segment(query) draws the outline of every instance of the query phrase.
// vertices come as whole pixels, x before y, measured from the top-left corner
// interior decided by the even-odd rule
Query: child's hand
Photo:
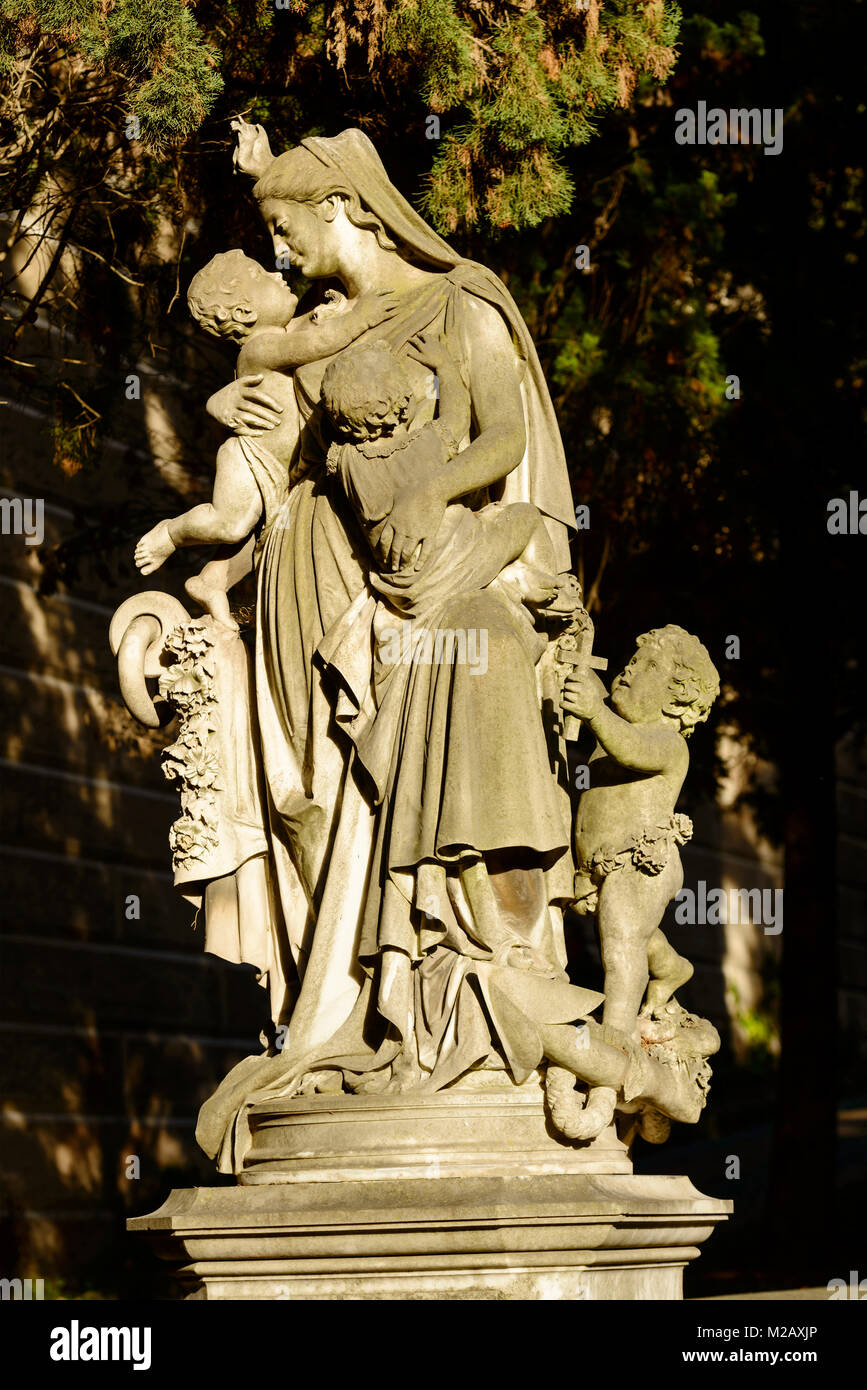
[[[453,361],[446,348],[435,336],[422,333],[415,336],[407,343],[407,353],[414,360],[431,370],[438,373],[444,364],[451,364]]]
[[[176,548],[169,534],[169,522],[165,520],[159,523],[140,539],[135,550],[135,563],[143,575],[148,575],[157,570]]]
[[[359,320],[358,334],[368,329],[388,320],[396,313],[400,301],[397,293],[387,291],[371,291],[360,295],[350,311],[351,315]]]
[[[573,673],[564,682],[561,704],[563,711],[590,722],[602,708],[607,694],[605,687],[591,667],[575,667]]]
[[[250,124],[241,117],[235,117],[230,123],[230,127],[236,134],[237,140],[233,155],[233,165],[235,169],[258,179],[266,172],[274,158],[270,146],[267,134],[263,126]]]

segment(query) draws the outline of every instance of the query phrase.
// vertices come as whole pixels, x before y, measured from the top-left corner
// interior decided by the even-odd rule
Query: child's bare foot
[[[499,577],[503,581],[516,589],[520,598],[526,603],[532,606],[544,605],[546,609],[550,601],[557,593],[557,578],[550,572],[523,559],[517,559],[506,566]]]
[[[556,577],[554,596],[546,606],[546,614],[569,616],[582,607],[582,593],[581,586],[577,578],[569,571],[559,573]]]
[[[137,544],[135,551],[135,563],[144,576],[158,569],[176,548],[169,534],[169,520],[163,520],[142,537]]]
[[[207,583],[200,574],[192,577],[185,582],[185,589],[188,595],[220,623],[235,631],[239,631],[239,625],[231,616],[228,597],[226,591]]]
[[[677,954],[667,966],[666,973],[650,980],[641,1012],[643,1014],[652,1014],[668,1002],[680,987],[690,980],[695,972],[690,962]]]

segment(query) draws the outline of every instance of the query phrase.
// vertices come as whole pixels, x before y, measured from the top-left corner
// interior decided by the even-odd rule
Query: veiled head
[[[391,251],[397,249],[379,219],[365,207],[350,178],[336,169],[329,169],[308,150],[299,146],[276,158],[253,188],[272,239],[276,255],[285,256],[310,279],[340,276],[347,239],[357,241],[360,236],[372,234],[381,249]]]

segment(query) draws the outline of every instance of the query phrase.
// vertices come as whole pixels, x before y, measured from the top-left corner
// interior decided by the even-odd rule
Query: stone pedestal
[[[683,1269],[732,1205],[700,1195],[686,1177],[634,1176],[627,1150],[612,1128],[591,1144],[564,1144],[549,1130],[537,1084],[519,1088],[443,1092],[428,1096],[314,1096],[261,1104],[250,1111],[252,1143],[236,1188],[176,1190],[157,1212],[130,1220],[128,1229],[146,1234],[159,1254],[174,1265],[185,1297],[214,1299],[587,1299],[680,1299]]]

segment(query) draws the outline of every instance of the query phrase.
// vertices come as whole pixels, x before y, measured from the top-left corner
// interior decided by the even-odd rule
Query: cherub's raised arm
[[[561,704],[563,710],[586,721],[603,749],[620,765],[639,772],[669,772],[686,765],[686,749],[682,738],[675,728],[630,723],[604,704],[607,694],[604,684],[590,667],[576,667],[573,674],[565,679]]]
[[[234,441],[227,441],[218,452],[216,474],[212,502],[200,504],[175,517],[161,521],[140,539],[135,549],[135,563],[144,575],[152,574],[180,546],[204,544],[236,544],[246,539],[256,525],[262,513],[261,495],[249,468]]]
[[[620,765],[639,772],[672,772],[682,761],[684,756],[683,741],[673,728],[662,728],[630,723],[622,718],[607,706],[602,705],[596,713],[587,720],[600,745]]]

